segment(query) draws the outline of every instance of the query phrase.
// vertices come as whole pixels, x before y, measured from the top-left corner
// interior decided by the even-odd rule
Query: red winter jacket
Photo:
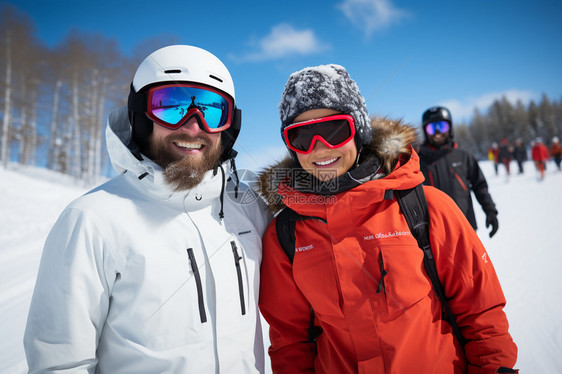
[[[532,159],[536,162],[543,162],[548,161],[550,157],[548,149],[543,143],[537,142],[532,148],[531,153]]]
[[[408,161],[383,178],[369,181],[344,192],[323,199],[297,190],[281,182],[277,191],[285,204],[300,214],[320,218],[298,221],[295,228],[296,248],[293,265],[280,246],[273,221],[265,232],[260,289],[260,308],[270,327],[270,353],[273,373],[494,373],[500,366],[512,368],[516,361],[517,349],[508,331],[508,322],[503,310],[506,301],[490,258],[474,231],[454,202],[444,193],[432,187],[424,186],[429,210],[431,243],[438,273],[453,312],[467,342],[464,350],[453,335],[450,324],[443,320],[443,310],[423,266],[423,254],[412,235],[395,199],[385,199],[385,191],[412,188],[423,181],[417,154],[410,148],[411,156]],[[307,338],[312,306],[317,323],[323,330],[316,343],[308,343]]]
[[[557,157],[561,157],[562,155],[562,147],[559,142],[555,142],[551,145],[550,150],[550,156],[554,158]]]

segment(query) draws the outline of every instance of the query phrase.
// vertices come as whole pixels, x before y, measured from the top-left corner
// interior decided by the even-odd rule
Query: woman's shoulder
[[[428,186],[424,185],[424,191],[426,198],[427,203],[430,214],[438,214],[443,215],[456,214],[460,213],[460,215],[464,216],[453,199],[449,195],[437,188],[432,186]]]

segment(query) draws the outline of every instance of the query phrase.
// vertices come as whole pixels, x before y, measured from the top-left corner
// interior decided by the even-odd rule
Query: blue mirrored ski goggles
[[[192,83],[175,83],[173,84],[161,85],[150,88],[148,92],[147,110],[146,115],[155,122],[167,128],[175,130],[182,126],[187,120],[193,116],[197,116],[200,123],[208,133],[215,133],[223,131],[229,128],[231,124],[233,115],[234,105],[233,99],[225,93],[208,86]]]
[[[425,130],[428,135],[433,135],[438,131],[443,134],[444,133],[448,132],[450,129],[450,124],[446,121],[439,121],[435,122],[431,122],[426,124],[425,126]]]

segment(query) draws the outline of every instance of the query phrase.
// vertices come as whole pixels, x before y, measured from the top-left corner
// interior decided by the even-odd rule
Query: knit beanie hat
[[[293,123],[294,119],[304,112],[314,109],[331,109],[350,115],[354,118],[356,130],[355,140],[358,150],[364,144],[370,143],[372,131],[364,97],[362,96],[356,83],[342,66],[333,64],[305,68],[290,75],[285,87],[279,107],[281,122],[281,134],[284,141],[283,132],[284,128]]]

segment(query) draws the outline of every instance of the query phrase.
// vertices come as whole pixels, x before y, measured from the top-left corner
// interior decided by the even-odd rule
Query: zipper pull
[[[381,291],[382,290],[386,295],[386,292],[384,284],[384,277],[388,274],[386,270],[384,268],[384,264],[382,254],[381,252],[379,257],[380,263],[380,272],[381,276],[380,280],[376,293],[380,293]]]
[[[192,248],[187,249],[188,256],[192,270],[193,271],[196,283],[198,298],[198,302],[201,324],[207,322],[207,320],[204,303],[204,299],[203,295],[201,278]]]
[[[240,263],[240,260],[243,258],[239,255],[238,250],[235,241],[230,241],[233,253],[238,280],[239,292],[241,307],[241,314],[244,315],[246,314],[243,285],[242,274]]]

